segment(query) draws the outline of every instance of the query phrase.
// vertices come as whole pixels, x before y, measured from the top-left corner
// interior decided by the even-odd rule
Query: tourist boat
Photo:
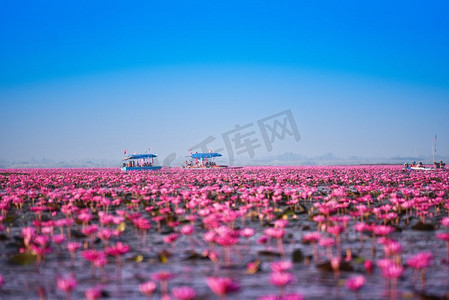
[[[190,169],[200,169],[221,168],[226,168],[229,166],[223,165],[217,165],[215,161],[215,158],[223,156],[221,155],[223,154],[213,152],[209,152],[207,153],[194,153],[187,157],[191,158],[190,161],[185,160],[183,167],[183,168]]]
[[[414,166],[410,167],[411,170],[420,171],[418,170],[429,171],[434,169],[430,167],[418,166]]]
[[[434,167],[428,167],[424,166],[422,162],[416,163],[416,161],[410,164],[409,163],[405,163],[404,165],[404,169],[411,170],[420,171],[424,170],[425,171],[440,169],[440,170],[445,169],[445,165],[446,165],[443,161],[437,162],[435,160],[436,146],[437,136],[436,134],[432,145],[433,166]],[[416,148],[415,150],[415,157],[416,155]]]
[[[404,168],[408,170],[421,171],[428,171],[438,169],[444,169],[444,163],[441,164],[439,163],[434,164],[435,168],[429,167],[427,167],[420,162],[420,163],[417,164],[415,163],[410,164],[406,163],[404,164]]]
[[[126,156],[123,160],[123,163],[121,169],[123,171],[132,171],[137,170],[135,171],[146,170],[158,170],[162,168],[161,166],[154,166],[154,158],[158,156],[154,154],[132,154],[134,155],[130,155]]]

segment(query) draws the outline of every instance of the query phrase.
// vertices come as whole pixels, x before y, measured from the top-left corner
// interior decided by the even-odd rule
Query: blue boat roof
[[[192,158],[196,158],[200,159],[205,158],[211,158],[218,157],[222,156],[222,154],[216,153],[195,153],[191,155]]]
[[[132,154],[134,155],[130,155],[124,158],[123,160],[137,159],[154,158],[158,156],[154,154]]]

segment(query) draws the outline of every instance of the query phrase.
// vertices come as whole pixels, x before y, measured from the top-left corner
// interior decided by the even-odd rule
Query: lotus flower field
[[[115,169],[48,169],[0,170],[0,299],[333,299],[448,299],[449,292],[449,172],[442,170],[417,172],[404,170],[396,165],[343,167],[250,167],[238,169],[206,170],[165,169],[154,172],[121,172]]]

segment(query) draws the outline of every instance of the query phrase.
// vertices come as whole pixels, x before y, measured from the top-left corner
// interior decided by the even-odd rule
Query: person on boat
[[[445,162],[444,164],[441,160],[440,162],[435,162],[434,164],[436,169],[443,169],[445,166]]]

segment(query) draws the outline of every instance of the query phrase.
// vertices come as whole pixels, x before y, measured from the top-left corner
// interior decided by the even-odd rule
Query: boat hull
[[[127,171],[148,171],[159,170],[163,167],[159,166],[148,166],[146,167],[121,167],[121,170],[126,172]]]
[[[228,168],[228,166],[224,165],[217,165],[213,166],[190,166],[184,167],[187,169],[219,169]]]
[[[428,171],[433,170],[432,168],[422,167],[410,167],[407,169],[418,171]]]

